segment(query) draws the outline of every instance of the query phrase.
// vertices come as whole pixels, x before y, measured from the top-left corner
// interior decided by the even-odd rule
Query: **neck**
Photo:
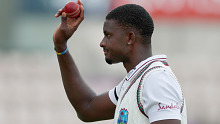
[[[125,62],[123,62],[123,64],[127,72],[127,73],[140,63],[142,61],[152,56],[152,54],[151,45],[148,45],[148,46],[141,49],[139,47],[138,49],[133,51],[130,56],[129,59],[129,61]]]

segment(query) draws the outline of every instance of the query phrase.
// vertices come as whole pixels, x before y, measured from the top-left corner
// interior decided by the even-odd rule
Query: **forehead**
[[[114,32],[118,31],[122,31],[122,27],[116,20],[110,19],[112,20],[106,20],[104,23],[103,31],[111,32],[114,31]]]

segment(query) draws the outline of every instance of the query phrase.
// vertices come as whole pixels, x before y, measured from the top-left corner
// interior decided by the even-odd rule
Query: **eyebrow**
[[[111,33],[105,30],[103,32],[106,36],[106,34],[110,34]]]
[[[104,31],[102,32],[105,34],[108,32]]]

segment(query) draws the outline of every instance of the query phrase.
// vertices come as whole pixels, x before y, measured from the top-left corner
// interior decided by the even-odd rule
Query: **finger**
[[[79,5],[80,11],[80,17],[83,18],[84,18],[84,8],[80,0],[78,1],[80,1],[80,5],[79,3],[80,7]]]
[[[84,17],[84,9],[82,4],[79,6],[80,10],[80,14],[78,18],[76,18],[76,23],[79,24],[83,21]]]
[[[64,12],[64,9],[62,8],[60,9],[59,9],[57,13],[56,12],[55,17],[58,17],[62,15],[62,12]]]
[[[54,16],[57,18],[58,17],[62,14],[58,13],[56,13]]]
[[[63,8],[62,8],[57,11],[62,13],[64,10]]]
[[[81,5],[83,5],[81,1],[82,0],[78,0],[78,4]]]

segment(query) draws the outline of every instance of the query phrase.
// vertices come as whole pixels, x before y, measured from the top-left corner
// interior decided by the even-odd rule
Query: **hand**
[[[80,9],[80,13],[79,17],[75,18],[70,18],[66,16],[66,13],[65,13],[63,8],[59,10],[58,11],[55,15],[55,17],[57,17],[61,16],[61,24],[59,24],[54,33],[53,36],[54,45],[55,45],[57,51],[62,51],[66,49],[66,45],[67,41],[73,34],[77,29],[81,22],[83,21],[84,17],[84,9],[82,4],[80,0],[78,0],[79,7]]]

